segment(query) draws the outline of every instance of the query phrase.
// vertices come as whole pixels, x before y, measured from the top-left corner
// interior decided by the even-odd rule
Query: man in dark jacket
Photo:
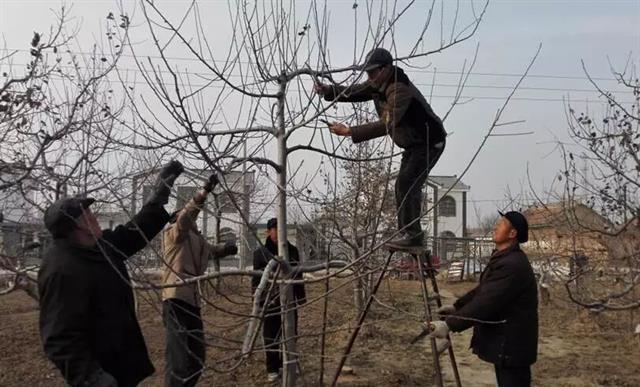
[[[531,382],[530,365],[536,362],[538,337],[537,286],[532,268],[525,253],[520,249],[519,244],[528,241],[528,224],[526,218],[518,212],[513,211],[502,214],[495,228],[493,237],[496,248],[476,287],[452,304],[437,309],[440,316],[447,316],[445,321],[431,322],[432,336],[442,338],[447,337],[448,331],[459,332],[473,326],[474,330],[471,345],[472,350],[480,359],[494,364],[498,385],[502,387],[518,386],[529,386]]]
[[[168,203],[170,188],[183,169],[179,162],[173,161],[161,170],[153,194],[131,221],[112,230],[101,230],[95,216],[88,207],[95,201],[90,198],[67,198],[56,201],[45,211],[44,222],[54,239],[52,247],[45,253],[38,277],[40,305],[40,332],[45,354],[58,368],[70,386],[134,386],[154,372],[139,324],[136,319],[133,294],[125,260],[144,248],[155,235],[160,232],[170,217],[163,206]]]
[[[265,312],[265,317],[263,323],[263,335],[266,354],[266,367],[269,381],[275,381],[279,376],[279,370],[282,366],[282,354],[280,350],[281,330],[281,307],[278,287],[274,286],[271,292],[265,296],[260,302],[261,306],[267,305]],[[273,257],[278,255],[277,218],[271,218],[267,224],[267,237],[263,246],[254,251],[253,258],[253,270],[264,270],[268,263]],[[298,307],[306,303],[306,297],[304,284],[295,284],[293,288],[294,301]],[[296,266],[300,263],[300,259],[298,249],[293,245],[287,241],[289,260],[292,266]],[[255,292],[261,278],[253,276],[252,279],[252,291]],[[295,309],[296,331],[298,318],[297,309]],[[295,279],[302,279],[302,274],[298,274]]]
[[[395,185],[395,192],[399,231],[405,235],[389,244],[399,248],[421,246],[424,238],[420,223],[422,196],[422,188],[429,174],[444,150],[446,134],[441,120],[434,112],[422,94],[413,84],[402,69],[393,65],[393,58],[387,50],[378,47],[368,54],[362,69],[367,72],[368,82],[347,87],[316,83],[314,90],[328,101],[349,102],[373,101],[380,120],[370,123],[349,127],[341,123],[334,123],[329,125],[331,132],[338,135],[351,137],[354,144],[389,134],[396,145],[404,150]]]

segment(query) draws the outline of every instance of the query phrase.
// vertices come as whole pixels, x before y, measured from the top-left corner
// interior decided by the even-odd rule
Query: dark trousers
[[[278,373],[280,368],[282,367],[282,351],[280,347],[282,328],[282,321],[280,311],[280,307],[273,305],[266,313],[263,324],[263,336],[266,355],[266,368],[268,373]],[[294,310],[295,316],[295,331],[297,336],[298,315],[297,310]]]
[[[406,149],[403,153],[400,167],[396,181],[395,188],[396,205],[398,218],[398,229],[402,231],[417,242],[422,242],[423,236],[419,219],[414,222],[414,220],[420,217],[422,208],[423,196],[422,188],[431,170],[437,162],[443,152],[445,144],[444,141],[435,147]]]
[[[499,387],[529,387],[531,384],[531,373],[530,366],[512,367],[508,367],[495,365],[495,370],[497,382]]]
[[[205,346],[202,319],[201,321],[200,309],[188,303],[178,299],[171,299],[163,301],[163,318],[166,329],[165,374],[165,387],[186,387],[195,386],[202,372],[205,359]]]

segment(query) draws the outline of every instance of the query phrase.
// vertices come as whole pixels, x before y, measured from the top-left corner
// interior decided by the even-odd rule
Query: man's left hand
[[[332,133],[341,136],[351,136],[351,128],[341,123],[334,123],[330,125],[329,124],[329,128]]]
[[[219,179],[215,173],[212,173],[209,178],[203,187],[204,190],[209,193],[213,191],[214,187],[219,183]]]
[[[441,321],[433,321],[431,322],[430,322],[428,327],[430,332],[429,336],[437,338],[447,338],[448,335],[450,331],[450,329],[446,323],[447,322]]]

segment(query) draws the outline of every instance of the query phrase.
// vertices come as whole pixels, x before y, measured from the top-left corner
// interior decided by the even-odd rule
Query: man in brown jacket
[[[395,193],[398,216],[398,229],[404,236],[391,242],[391,245],[402,248],[422,245],[424,239],[420,223],[422,196],[422,188],[430,171],[438,160],[444,149],[446,133],[441,120],[434,112],[421,93],[408,78],[402,69],[393,65],[393,58],[389,52],[382,48],[376,48],[369,53],[362,68],[367,73],[368,82],[347,87],[316,83],[314,90],[328,101],[347,102],[362,102],[372,100],[380,119],[378,121],[350,127],[340,123],[329,124],[330,132],[342,136],[349,136],[357,143],[389,134],[396,145],[404,149],[395,187]]]
[[[195,386],[204,366],[205,358],[205,345],[198,290],[196,284],[180,285],[183,280],[205,274],[209,260],[237,254],[237,247],[233,244],[223,244],[211,245],[197,229],[196,220],[208,195],[218,182],[216,176],[212,175],[202,189],[189,201],[185,207],[174,215],[169,226],[164,230],[163,247],[165,269],[163,275],[163,285],[179,285],[177,286],[164,288],[162,293],[163,303],[163,319],[166,327],[165,378],[165,386]]]

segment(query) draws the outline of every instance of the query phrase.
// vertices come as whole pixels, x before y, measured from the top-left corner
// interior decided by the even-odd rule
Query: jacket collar
[[[265,247],[272,255],[277,256],[278,252],[278,245],[272,241],[270,237],[267,237],[264,244]],[[287,247],[289,247],[289,242],[287,242]]]
[[[512,244],[512,245],[505,249],[501,250],[494,250],[491,257],[491,260],[498,258],[499,258],[508,254],[515,251],[521,251],[520,246],[518,242],[516,242]]]
[[[87,259],[95,261],[104,261],[106,260],[100,245],[102,243],[104,243],[101,238],[94,246],[89,247],[80,245],[70,240],[66,239],[57,239],[52,243],[56,246],[65,250],[74,252],[78,258]],[[102,246],[103,248],[108,247],[103,244]]]
[[[269,252],[275,256],[278,252],[278,248],[277,244],[272,241],[270,237],[267,237],[264,244],[265,247]]]

